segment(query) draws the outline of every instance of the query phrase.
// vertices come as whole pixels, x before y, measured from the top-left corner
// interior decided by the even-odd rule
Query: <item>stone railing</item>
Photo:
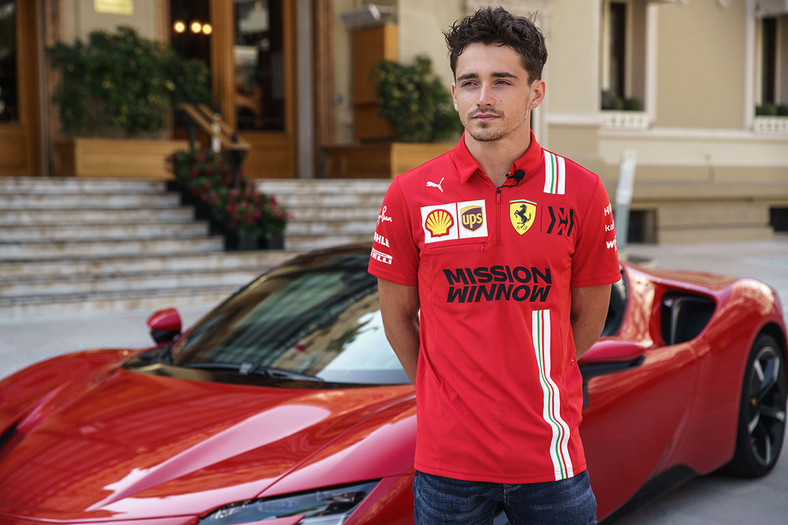
[[[605,110],[601,111],[602,119],[602,128],[616,130],[646,130],[649,126],[648,116],[645,112],[635,111],[626,111]]]
[[[760,134],[779,135],[788,135],[788,116],[756,116],[753,125],[753,131]]]

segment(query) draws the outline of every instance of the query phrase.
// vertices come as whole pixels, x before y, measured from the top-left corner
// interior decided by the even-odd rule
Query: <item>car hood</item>
[[[412,466],[415,435],[415,405],[412,387],[404,386],[315,390],[231,385],[158,376],[118,368],[91,382],[77,394],[58,401],[49,416],[19,440],[0,462],[0,501],[7,512],[10,504],[17,514],[46,519],[124,519],[203,514],[221,505],[265,495],[408,473]]]

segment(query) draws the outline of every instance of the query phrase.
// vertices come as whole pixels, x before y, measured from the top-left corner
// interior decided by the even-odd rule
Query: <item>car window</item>
[[[379,308],[376,279],[366,272],[367,253],[322,258],[303,264],[287,265],[260,278],[221,305],[202,320],[173,348],[174,364],[188,366],[201,363],[252,364],[316,376],[326,381],[371,384],[407,383],[407,378],[385,337]]]

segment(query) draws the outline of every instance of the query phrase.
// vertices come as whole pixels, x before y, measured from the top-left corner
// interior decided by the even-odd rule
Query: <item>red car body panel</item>
[[[363,481],[382,480],[345,523],[351,524],[412,523],[412,482],[416,423],[414,391],[410,385],[321,390],[232,385],[202,381],[200,371],[185,379],[129,371],[119,367],[134,352],[127,350],[104,350],[59,357],[24,370],[0,383],[0,433],[11,436],[0,447],[0,523],[124,523],[196,524],[199,517],[229,503]],[[701,274],[652,271],[626,265],[628,304],[623,324],[615,336],[601,339],[581,360],[581,365],[637,360],[630,369],[590,378],[581,432],[601,518],[614,512],[651,478],[680,464],[702,474],[723,466],[733,456],[742,379],[749,349],[760,330],[772,330],[785,350],[785,331],[779,299],[770,287],[753,280],[736,280]],[[675,291],[689,291],[716,301],[715,316],[703,332],[691,341],[668,346],[662,338],[659,317],[663,295]],[[295,523],[292,518],[265,523]]]

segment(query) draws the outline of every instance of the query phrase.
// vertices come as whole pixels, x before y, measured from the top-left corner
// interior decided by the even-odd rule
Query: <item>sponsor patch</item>
[[[435,209],[428,214],[425,221],[425,228],[428,230],[432,237],[442,237],[448,235],[450,230],[455,226],[455,219],[451,213],[444,209]]]
[[[534,222],[536,215],[536,203],[523,199],[510,201],[510,217],[511,223],[517,233],[522,235],[530,229]]]
[[[542,208],[542,226],[549,219],[549,223],[545,231],[546,233],[566,236],[570,236],[574,228],[574,208],[547,206]],[[547,220],[545,217],[544,210],[547,209]]]
[[[371,251],[371,258],[376,260],[382,263],[391,265],[393,262],[393,256],[382,252],[373,248]]]
[[[488,233],[485,204],[484,200],[477,200],[421,207],[422,225],[425,238],[425,243],[429,243],[460,239],[488,237]]]
[[[381,245],[386,247],[390,247],[389,241],[386,237],[375,232],[374,235],[374,242]]]
[[[386,215],[387,207],[388,206],[383,206],[379,215],[378,214],[377,224],[379,224],[382,222],[393,222],[393,221],[391,217]]]
[[[484,225],[483,209],[481,206],[473,205],[471,206],[466,206],[460,210],[461,226],[468,231],[475,232]]]

